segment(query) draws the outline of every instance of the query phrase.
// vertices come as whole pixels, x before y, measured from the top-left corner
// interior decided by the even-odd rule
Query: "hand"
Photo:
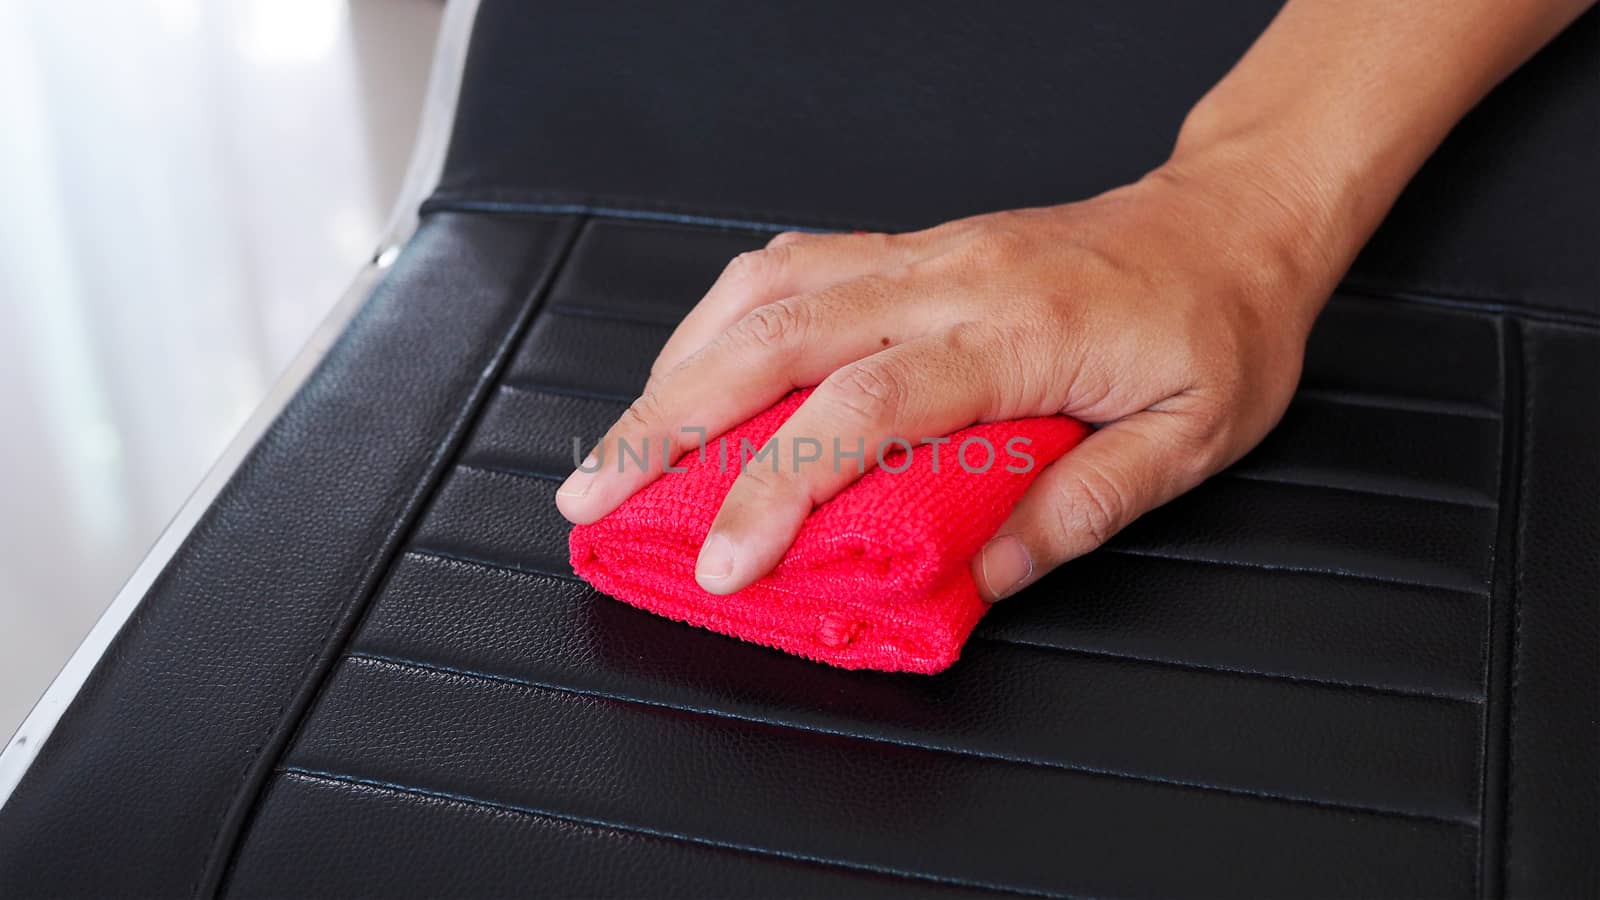
[[[799,436],[873,448],[886,438],[941,436],[976,422],[1063,413],[1100,426],[1083,444],[1045,470],[973,564],[975,580],[990,600],[1007,596],[1062,562],[1090,551],[1148,510],[1182,493],[1243,455],[1278,421],[1298,381],[1308,328],[1340,273],[1340,261],[1317,251],[1302,225],[1316,216],[1291,191],[1263,189],[1237,162],[1172,162],[1137,183],[1080,203],[978,216],[907,234],[780,234],[763,250],[737,257],[674,333],[656,361],[646,390],[604,437],[608,461],[620,440],[632,446],[670,447],[669,460],[697,446],[689,425],[718,435],[800,386],[821,385],[775,438],[786,448]],[[859,477],[855,464],[791,466],[787,458],[777,472],[756,464],[738,476],[699,555],[696,579],[710,593],[730,594],[777,565],[809,512]],[[574,523],[594,522],[662,473],[654,456],[651,465],[575,472],[557,494],[559,509]]]
[[[1277,422],[1298,379],[1306,334],[1334,285],[1408,180],[1454,124],[1487,90],[1594,1],[1508,5],[1490,0],[1434,0],[1403,7],[1290,0],[1242,60],[1188,113],[1171,160],[1137,183],[1080,203],[974,217],[908,235],[779,235],[765,250],[737,258],[664,347],[645,391],[600,445],[667,447],[670,458],[692,447],[685,426],[723,432],[799,386],[821,385],[777,435],[781,449],[801,438],[838,437],[844,447],[943,435],[972,423],[1061,412],[1103,427],[1042,474],[973,564],[976,582],[991,600],[1008,595],[1239,458]],[[725,500],[698,559],[697,579],[707,591],[726,594],[746,586],[777,565],[808,513],[857,478],[855,466],[826,464],[745,470]],[[661,465],[574,473],[558,492],[557,505],[575,524],[598,520],[661,473]]]

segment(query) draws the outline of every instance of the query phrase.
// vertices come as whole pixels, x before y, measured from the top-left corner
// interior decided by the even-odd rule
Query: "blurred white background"
[[[442,5],[438,0],[0,0],[0,429],[0,738],[12,732],[179,507],[371,252],[400,185],[415,129]]]

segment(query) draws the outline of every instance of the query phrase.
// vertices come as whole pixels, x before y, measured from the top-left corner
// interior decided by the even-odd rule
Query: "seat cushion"
[[[1482,889],[1485,857],[1518,850],[1543,872],[1565,869],[1591,773],[1577,766],[1588,736],[1555,733],[1594,702],[1561,674],[1586,672],[1596,610],[1583,590],[1595,505],[1592,432],[1576,424],[1596,401],[1569,386],[1595,376],[1596,330],[1390,300],[1337,296],[1313,336],[1303,384],[1280,428],[1241,463],[994,610],[953,669],[934,677],[839,671],[659,618],[600,596],[573,576],[553,493],[571,465],[572,439],[594,440],[642,387],[651,357],[732,254],[761,244],[769,233],[609,218],[435,214],[369,308],[180,554],[0,817],[0,872],[40,892],[208,885],[239,895],[331,894],[1032,892],[1052,895],[1295,894],[1470,896]],[[1524,845],[1506,844],[1505,815],[1525,816]],[[1497,812],[1496,799],[1520,787],[1530,808]]]
[[[1169,146],[1176,118],[1264,24],[1274,4],[931,4],[912,22],[889,5],[812,3],[806,17],[777,18],[778,5],[711,3],[652,10],[483,0],[447,171],[416,232],[344,334],[207,511],[100,662],[0,813],[0,892],[29,896],[1033,894],[1051,896],[1561,896],[1595,892],[1600,835],[1600,596],[1600,276],[1594,253],[1598,13],[1592,13],[1484,103],[1414,184],[1316,326],[1301,386],[1282,424],[1249,457],[988,614],[955,667],[935,678],[834,670],[649,615],[594,593],[568,569],[567,528],[551,502],[576,438],[595,439],[643,385],[653,354],[731,256],[765,243],[777,225],[910,227],[967,212],[1075,198],[1135,176]]]
[[[601,597],[572,577],[552,493],[570,468],[573,436],[592,442],[642,386],[650,359],[733,250],[758,246],[766,235],[598,218],[584,220],[561,273],[266,791],[256,825],[244,836],[232,885],[243,894],[315,891],[346,877],[352,848],[335,836],[383,807],[404,806],[419,833],[492,833],[506,881],[606,893],[723,889],[714,873],[738,855],[749,891],[812,894],[880,885],[1121,896],[1187,893],[1465,895],[1478,889],[1495,561],[1508,524],[1502,513],[1508,353],[1516,329],[1497,317],[1340,296],[1314,336],[1303,387],[1281,428],[1242,463],[995,610],[954,670],[933,679],[835,671],[644,614]],[[364,847],[354,870],[398,890],[428,875],[402,842]],[[645,840],[662,859],[644,868],[634,848]],[[318,861],[292,873],[284,859]]]

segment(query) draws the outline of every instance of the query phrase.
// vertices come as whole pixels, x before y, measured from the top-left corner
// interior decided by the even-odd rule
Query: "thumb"
[[[1198,439],[1193,414],[1187,411],[1146,409],[1100,428],[1060,459],[1045,469],[973,562],[973,576],[983,596],[991,602],[1009,596],[1062,563],[1093,550],[1145,512],[1172,499],[1202,481],[1214,468],[1204,439]]]

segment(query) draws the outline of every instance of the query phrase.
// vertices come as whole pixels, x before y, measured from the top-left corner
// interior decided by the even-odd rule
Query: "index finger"
[[[730,261],[703,299],[683,319],[663,347],[651,369],[652,380],[681,364],[758,307],[789,297],[812,293],[870,274],[883,272],[904,264],[911,256],[910,243],[886,234],[856,234],[784,232],[773,238],[766,248],[741,254]]]

